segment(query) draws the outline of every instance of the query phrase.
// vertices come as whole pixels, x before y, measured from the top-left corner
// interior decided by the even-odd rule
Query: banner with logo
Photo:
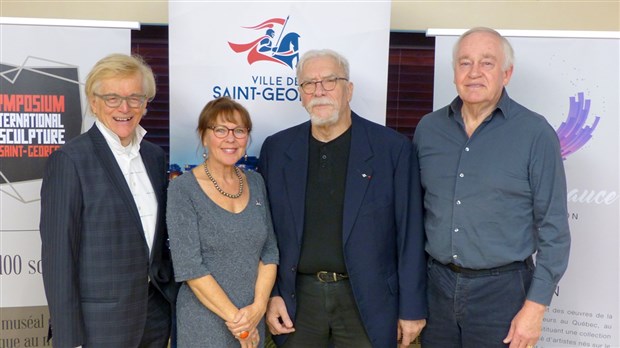
[[[507,90],[512,98],[534,111],[543,115],[556,130],[561,143],[567,177],[569,218],[572,238],[571,254],[568,269],[556,290],[555,295],[544,319],[543,331],[537,347],[541,348],[572,347],[620,347],[620,274],[619,270],[620,230],[619,200],[620,196],[620,81],[620,32],[577,32],[499,31],[509,39],[515,50],[515,68]],[[430,30],[428,35],[437,35],[436,50],[434,98],[434,109],[445,106],[457,95],[453,83],[452,48],[462,31],[448,30]]]
[[[359,3],[273,2],[252,1],[244,2],[169,2],[170,98],[170,161],[172,171],[182,171],[202,161],[202,148],[196,132],[199,113],[208,101],[221,96],[229,96],[242,104],[249,110],[253,123],[248,155],[257,156],[263,141],[268,135],[308,120],[307,112],[302,107],[298,90],[295,69],[300,56],[308,50],[328,48],[339,52],[349,60],[351,80],[354,85],[352,109],[362,116],[381,124],[385,124],[389,38],[390,2],[367,2]]]
[[[49,315],[41,275],[41,243],[39,234],[40,192],[44,164],[49,154],[90,127],[95,120],[91,117],[86,117],[87,103],[83,95],[83,84],[87,74],[95,63],[104,56],[113,52],[130,53],[130,28],[138,28],[138,23],[118,22],[8,18],[0,18],[0,319],[0,347],[39,347],[52,345],[46,340]]]

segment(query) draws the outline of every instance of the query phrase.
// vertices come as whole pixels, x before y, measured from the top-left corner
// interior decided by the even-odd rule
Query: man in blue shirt
[[[428,276],[429,317],[421,338],[423,347],[493,347],[532,348],[541,334],[543,316],[569,261],[570,235],[567,218],[566,180],[557,135],[544,118],[510,99],[505,89],[513,72],[513,51],[509,42],[494,30],[487,28],[474,28],[463,34],[456,43],[453,53],[454,81],[458,95],[451,104],[424,117],[416,129],[414,143],[419,160],[425,207],[426,249],[429,255]],[[536,253],[536,265],[531,259]]]

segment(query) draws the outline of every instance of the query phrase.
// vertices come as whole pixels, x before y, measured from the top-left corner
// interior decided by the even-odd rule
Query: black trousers
[[[306,275],[298,274],[296,288],[297,306],[296,317],[294,321],[295,332],[289,335],[283,347],[288,348],[306,347],[310,348],[333,347],[353,347],[360,348],[372,346],[365,330],[353,296],[350,283],[348,279],[330,283],[320,282],[315,275]]]
[[[167,347],[169,342],[171,327],[171,305],[155,287],[149,283],[148,300],[148,307],[147,318],[144,333],[140,343],[140,348],[158,348]]]

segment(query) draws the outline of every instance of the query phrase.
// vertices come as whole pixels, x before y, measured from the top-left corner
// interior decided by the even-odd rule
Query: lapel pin
[[[257,199],[255,205],[258,206],[262,206],[261,202]]]
[[[371,179],[371,176],[364,173],[362,175],[363,178]]]

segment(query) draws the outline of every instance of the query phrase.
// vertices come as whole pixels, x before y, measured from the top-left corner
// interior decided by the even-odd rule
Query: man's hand
[[[507,337],[502,341],[506,344],[510,344],[508,348],[531,348],[535,346],[541,334],[543,318],[546,310],[546,306],[529,300],[526,300],[522,308],[513,319]]]
[[[293,324],[289,316],[283,299],[279,296],[275,296],[269,299],[266,314],[266,321],[270,331],[272,335],[286,334],[291,333],[295,331]]]
[[[400,348],[404,348],[408,347],[415,339],[419,335],[421,331],[426,325],[426,319],[416,320],[405,320],[399,319],[398,322],[398,334],[397,332],[398,346]]]

